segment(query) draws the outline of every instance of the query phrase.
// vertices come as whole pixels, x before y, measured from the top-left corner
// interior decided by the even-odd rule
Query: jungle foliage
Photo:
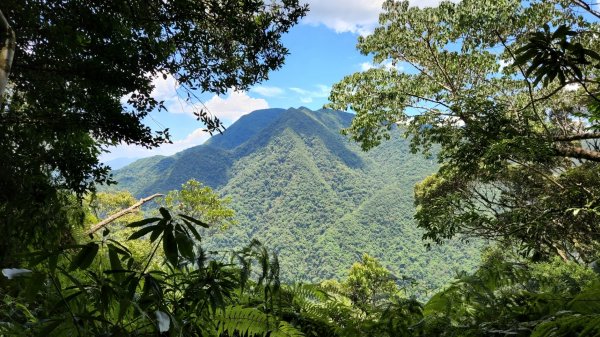
[[[211,211],[217,209],[216,224],[232,215],[227,202],[193,181],[148,216],[135,213],[88,237],[70,229],[84,222],[90,223],[136,201],[129,193],[99,195],[82,203],[83,193],[94,180],[102,181],[103,173],[94,171],[96,151],[104,139],[86,126],[70,134],[68,122],[59,130],[38,122],[33,130],[10,125],[1,168],[7,172],[15,165],[13,180],[2,180],[0,207],[4,238],[0,284],[0,334],[10,336],[212,336],[216,337],[337,336],[600,336],[600,282],[598,262],[598,116],[598,25],[588,18],[600,16],[588,2],[576,0],[524,1],[515,0],[444,2],[437,8],[410,8],[407,3],[386,0],[379,29],[358,41],[361,51],[374,54],[376,61],[410,66],[413,71],[403,73],[385,66],[349,76],[333,89],[332,106],[354,109],[357,114],[346,131],[366,149],[380,144],[380,160],[396,149],[381,142],[397,130],[405,130],[415,150],[435,150],[440,162],[439,171],[415,187],[416,217],[427,239],[440,243],[459,234],[497,240],[483,255],[478,270],[460,273],[454,280],[425,300],[414,296],[412,280],[389,270],[378,258],[363,253],[342,278],[306,284],[282,282],[280,258],[255,239],[238,249],[213,251],[205,246]],[[43,54],[38,48],[96,47],[92,35],[52,44],[52,36],[70,36],[70,7],[92,15],[94,26],[126,35],[143,32],[133,40],[153,37],[141,26],[129,25],[128,16],[93,16],[120,4],[137,20],[136,1],[101,3],[78,7],[82,2],[32,1],[24,3],[9,2],[8,13],[17,18],[24,34],[38,28],[50,35],[20,47],[25,60],[41,58],[40,67],[65,67],[79,60]],[[69,91],[89,88],[75,76],[58,83],[59,92],[51,94],[42,87],[29,92],[24,82],[16,81],[2,110],[2,122],[17,110],[30,118],[26,111],[56,113],[58,119],[92,112],[76,104],[87,101]],[[171,25],[157,27],[171,6],[183,6],[173,20],[196,12],[185,5],[210,4],[217,6],[195,14],[219,14],[220,4],[248,19],[248,25],[292,25],[305,11],[294,1],[281,2],[291,7],[268,7],[281,15],[289,8],[297,15],[268,16],[265,23],[252,9],[265,9],[263,1],[237,2],[155,2],[139,21],[157,29],[161,38]],[[327,149],[329,137],[317,138],[308,127],[302,137],[293,133],[292,125],[314,126],[317,119],[290,120],[277,141],[295,157],[302,158],[293,143],[314,142]],[[59,148],[66,156],[84,152],[83,169],[52,164],[56,157],[45,157]],[[226,85],[232,73],[243,87],[245,78],[239,63],[224,62],[208,73],[223,71]],[[282,189],[298,207],[306,207],[314,213],[336,212],[335,198],[326,210],[302,203],[295,189]],[[238,31],[236,15],[219,17],[233,26],[211,26],[218,34]],[[175,31],[185,41],[204,20]],[[105,92],[114,104],[124,92],[107,86]],[[340,156],[339,163],[361,166],[361,158]],[[276,152],[270,161],[295,167],[305,162],[281,161]],[[364,208],[376,207],[379,201],[391,196],[384,191]],[[166,50],[139,49],[151,58]],[[352,171],[336,171],[334,165],[327,172],[353,177]],[[63,99],[73,100],[75,111],[61,110],[67,103]],[[332,193],[325,183],[307,187]],[[351,203],[356,197],[347,192],[341,201]],[[98,97],[90,97],[89,104],[99,103]],[[88,55],[76,48],[74,56]],[[250,58],[261,53],[250,48]],[[312,161],[307,172],[317,172]],[[305,180],[305,174],[287,178]],[[44,24],[27,26],[28,20]],[[43,96],[31,98],[37,89]],[[53,136],[41,142],[47,131]],[[265,207],[258,202],[247,207]],[[56,14],[57,20],[43,20]]]
[[[598,146],[598,73],[600,66],[598,39],[598,13],[586,1],[521,1],[517,0],[485,1],[464,0],[458,3],[444,2],[433,8],[409,7],[408,2],[385,1],[380,25],[372,35],[359,38],[358,49],[365,54],[372,54],[376,63],[389,62],[394,65],[405,67],[406,71],[381,67],[347,76],[335,86],[331,95],[332,107],[356,110],[356,118],[345,132],[367,149],[374,147],[390,136],[397,124],[405,125],[413,150],[428,153],[433,145],[439,146],[438,159],[441,165],[438,171],[415,187],[416,218],[418,225],[426,231],[425,239],[439,243],[458,234],[519,244],[523,254],[536,259],[546,259],[558,255],[567,260],[589,263],[596,259],[600,229],[598,215],[600,150]]]
[[[339,129],[350,126],[353,114],[329,110],[312,111],[306,108],[258,110],[246,115],[232,125],[221,135],[217,135],[204,144],[168,157],[154,157],[141,160],[113,173],[118,183],[112,190],[128,190],[141,197],[178,188],[192,177],[214,188],[217,193],[232,200],[228,206],[235,211],[237,224],[224,231],[212,231],[202,242],[208,250],[240,249],[255,238],[264,242],[279,255],[282,279],[287,282],[299,281],[312,283],[345,276],[347,267],[366,253],[375,257],[393,273],[418,280],[422,294],[438,289],[454,277],[457,271],[473,271],[478,263],[481,244],[476,239],[469,243],[454,240],[428,250],[420,239],[424,232],[416,227],[412,218],[413,209],[412,187],[437,169],[435,161],[410,152],[409,143],[400,136],[366,153],[339,133]],[[217,156],[223,160],[206,160]]]
[[[152,96],[154,78],[172,76],[178,81],[190,100],[194,100],[194,90],[221,93],[230,88],[244,89],[267,78],[268,72],[280,68],[288,51],[279,40],[305,13],[307,8],[296,0],[270,1],[223,1],[217,0],[195,1],[106,1],[102,0],[70,1],[5,0],[0,5],[0,9],[16,36],[15,56],[10,71],[9,84],[0,106],[0,217],[12,220],[0,222],[0,231],[13,238],[12,243],[0,242],[0,258],[7,262],[23,246],[55,245],[69,241],[66,219],[73,216],[62,206],[73,192],[80,197],[98,184],[110,182],[109,168],[98,161],[98,156],[108,146],[122,143],[153,147],[169,141],[168,129],[154,133],[142,120],[152,111],[166,108]],[[219,119],[204,110],[195,112],[211,132],[221,130]],[[7,32],[3,26],[0,36],[2,43]]]
[[[113,239],[108,229],[95,237],[80,240],[79,244],[59,247],[52,251],[33,252],[23,257],[22,268],[5,268],[0,309],[0,333],[12,336],[277,336],[499,336],[561,336],[576,333],[582,336],[594,335],[598,332],[600,289],[597,271],[560,260],[542,263],[529,263],[509,253],[510,249],[491,249],[484,255],[481,267],[474,274],[465,273],[424,303],[411,296],[411,281],[397,278],[374,258],[366,254],[349,269],[345,278],[313,284],[286,284],[281,282],[277,255],[268,251],[259,241],[253,241],[241,250],[213,252],[202,249],[200,231],[210,226],[199,220],[161,207],[157,216],[128,223],[125,227],[132,232],[126,240]],[[126,242],[151,246],[144,256],[136,257]]]

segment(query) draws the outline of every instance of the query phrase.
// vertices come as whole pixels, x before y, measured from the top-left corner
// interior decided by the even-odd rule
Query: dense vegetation
[[[596,259],[600,229],[597,209],[600,154],[598,124],[598,73],[600,58],[596,36],[600,27],[592,18],[598,19],[598,13],[582,1],[507,1],[484,4],[478,1],[461,1],[458,5],[446,2],[435,8],[409,8],[406,2],[385,1],[381,26],[371,35],[360,39],[358,47],[365,54],[373,53],[375,61],[407,65],[413,72],[403,72],[378,68],[348,76],[335,86],[331,95],[332,106],[343,109],[352,108],[357,114],[351,127],[345,130],[367,150],[386,138],[395,123],[405,122],[413,150],[427,152],[433,144],[439,144],[440,169],[418,185],[415,191],[418,225],[426,230],[426,237],[437,242],[462,234],[505,241],[520,246],[524,255],[543,259],[559,254],[563,259],[590,263]]]
[[[597,73],[600,68],[598,12],[585,0],[516,0],[444,2],[437,8],[410,8],[407,2],[385,1],[379,29],[358,41],[361,52],[374,54],[376,62],[404,63],[412,69],[404,74],[387,66],[348,76],[331,93],[332,106],[357,112],[346,132],[371,153],[358,156],[348,149],[354,145],[336,143],[323,125],[339,126],[332,114],[300,112],[305,118],[284,118],[272,127],[280,137],[244,139],[260,130],[247,130],[232,139],[216,138],[205,148],[216,160],[229,161],[231,173],[249,167],[246,179],[222,186],[222,192],[243,194],[261,171],[273,174],[269,165],[299,167],[303,170],[277,185],[256,187],[254,193],[272,193],[317,217],[332,214],[344,218],[339,209],[352,204],[359,213],[348,216],[348,223],[380,215],[378,208],[395,193],[392,180],[380,185],[378,193],[357,195],[343,188],[347,182],[369,184],[383,178],[375,168],[366,178],[347,168],[367,168],[371,162],[383,162],[405,145],[393,136],[405,130],[414,151],[435,149],[439,170],[415,186],[416,220],[426,239],[439,244],[458,235],[494,240],[476,271],[462,274],[423,303],[413,296],[412,284],[391,272],[376,256],[360,255],[341,279],[306,284],[281,282],[281,267],[278,256],[255,240],[241,248],[220,251],[206,250],[203,239],[217,230],[205,221],[226,226],[231,222],[234,199],[223,198],[192,180],[181,191],[170,193],[155,212],[144,216],[138,209],[91,234],[85,226],[137,201],[129,194],[85,194],[95,184],[106,180],[105,172],[97,163],[98,150],[109,141],[125,140],[151,146],[165,139],[148,135],[139,120],[153,99],[142,94],[150,90],[148,72],[173,71],[183,83],[197,84],[206,90],[253,84],[284,61],[279,36],[305,12],[294,0],[267,5],[260,1],[225,2],[211,0],[163,2],[3,2],[0,11],[13,21],[22,60],[15,62],[14,75],[1,101],[2,140],[0,216],[3,231],[0,318],[0,334],[14,336],[464,336],[600,336],[600,271],[598,267],[599,168],[598,125],[600,118]],[[138,114],[124,112],[117,102],[121,95],[137,89],[142,93]],[[202,54],[181,64],[181,55],[212,50],[213,34],[223,38],[225,54]],[[106,54],[117,67],[103,69],[102,57],[93,53],[103,46],[135,51],[131,54]],[[246,157],[258,161],[265,169],[232,160],[233,149],[247,149]],[[85,66],[96,64],[111,81],[89,81]],[[131,67],[129,56],[147,66],[119,73],[127,78],[112,84],[111,72]],[[243,219],[254,207],[268,211],[277,204],[264,205],[259,197],[239,211]],[[303,188],[328,199],[301,200]],[[226,182],[228,171],[212,172],[216,181]],[[202,67],[203,56],[216,61],[214,69]],[[307,224],[302,230],[310,233],[312,223],[298,218],[294,224]],[[123,128],[107,129],[113,116]],[[83,14],[84,22],[73,22],[74,14]],[[210,159],[196,162],[210,168]],[[317,150],[314,157],[306,154],[308,148]],[[144,161],[161,164],[162,157]],[[148,3],[151,11],[137,11]]]
[[[305,14],[307,8],[295,0],[230,2],[184,0],[175,2],[136,0],[43,1],[7,0],[0,5],[1,16],[10,26],[1,25],[2,56],[11,49],[15,56],[10,69],[10,83],[0,102],[0,217],[9,220],[0,222],[0,231],[13,239],[0,242],[0,257],[5,261],[20,248],[32,244],[53,246],[66,241],[70,216],[61,206],[73,192],[79,196],[94,189],[95,184],[110,182],[109,169],[98,161],[98,156],[108,146],[122,143],[135,144],[151,148],[169,141],[168,129],[155,133],[142,121],[151,111],[164,109],[163,104],[152,97],[153,78],[173,76],[194,101],[193,87],[219,94],[232,87],[242,90],[266,78],[269,71],[279,68],[283,63],[287,50],[280,42],[281,36]],[[207,111],[195,111],[211,131],[219,130],[220,122]],[[16,37],[16,42],[6,38],[12,31]]]
[[[424,232],[415,227],[412,217],[414,210],[412,192],[413,186],[435,170],[435,161],[410,153],[407,140],[397,137],[371,152],[365,152],[339,134],[339,130],[350,125],[353,115],[331,110],[312,111],[302,109],[273,109],[257,111],[243,117],[221,135],[213,137],[208,143],[182,152],[174,156],[144,159],[115,172],[116,188],[133,191],[140,197],[181,187],[181,183],[193,177],[214,188],[232,201],[230,207],[235,211],[238,224],[222,232],[212,232],[202,242],[208,250],[238,249],[255,239],[268,243],[269,248],[279,253],[282,280],[312,282],[343,276],[348,266],[365,253],[374,256],[396,276],[417,279],[422,293],[441,287],[460,271],[472,271],[479,261],[479,246],[455,240],[428,250],[420,239]],[[210,153],[218,153],[222,160],[199,165]]]

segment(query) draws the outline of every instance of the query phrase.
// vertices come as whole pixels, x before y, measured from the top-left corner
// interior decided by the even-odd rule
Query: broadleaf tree
[[[110,182],[109,168],[98,161],[98,157],[108,146],[122,143],[153,147],[170,141],[168,129],[155,132],[143,122],[150,112],[165,110],[164,104],[152,95],[154,78],[171,76],[177,81],[179,90],[193,101],[197,92],[225,93],[228,89],[242,90],[267,78],[269,72],[282,66],[287,51],[280,39],[308,10],[297,0],[264,1],[260,0],[226,1],[216,0],[148,1],[130,0],[104,1],[98,0],[66,1],[8,0],[0,3],[0,10],[17,38],[8,85],[0,107],[0,217],[14,219],[0,225],[2,232],[16,238],[25,232],[24,239],[14,244],[51,244],[57,241],[49,236],[49,218],[31,214],[54,205],[62,205],[60,191],[73,192],[81,196],[94,188],[94,184]],[[194,112],[210,132],[218,131],[221,127],[218,117],[205,109]],[[6,256],[12,248],[0,243],[0,256]],[[9,34],[4,27],[0,35]]]
[[[525,255],[537,259],[559,254],[563,259],[588,262],[594,259],[599,236],[598,185],[600,156],[597,108],[598,41],[595,37],[599,29],[595,11],[583,1],[520,1],[516,0],[443,2],[437,7],[411,7],[407,1],[384,1],[380,24],[371,35],[360,37],[357,48],[365,55],[372,55],[376,67],[347,76],[334,86],[330,98],[330,107],[357,112],[352,125],[343,131],[368,150],[388,138],[391,132],[402,130],[410,140],[414,151],[435,152],[441,164],[439,171],[415,187],[416,217],[419,226],[425,229],[425,238],[440,243],[459,234],[516,243]]]

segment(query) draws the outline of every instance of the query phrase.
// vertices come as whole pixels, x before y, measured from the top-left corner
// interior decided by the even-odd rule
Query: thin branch
[[[509,159],[509,160],[528,169],[529,169],[543,177],[554,184],[558,187],[564,190],[564,186],[562,185],[554,179],[543,172],[537,169],[536,168],[519,161],[512,158]]]
[[[429,78],[430,79],[435,83],[450,93],[454,91],[450,88],[446,85],[437,80],[434,76],[427,72],[423,68],[419,66],[414,62],[405,57],[404,55],[398,52],[395,52],[393,56],[398,59],[403,61],[407,63],[416,69],[422,74]]]
[[[454,96],[456,93],[456,89],[453,82],[452,82],[450,77],[446,71],[441,65],[439,59],[436,54],[435,55],[434,49],[428,36],[426,40],[427,47],[430,52],[431,55],[435,64],[442,74],[448,86],[452,90],[450,91]],[[436,50],[437,52],[437,47]]]
[[[592,8],[590,5],[585,2],[581,0],[573,0],[570,2],[582,8],[588,12],[592,15],[600,19],[600,13]]]
[[[140,199],[137,203],[112,215],[98,223],[92,226],[91,229],[86,232],[87,235],[91,235],[97,231],[101,229],[110,223],[123,216],[132,213],[142,205],[147,202],[155,198],[165,196],[162,194],[155,194],[146,198]]]

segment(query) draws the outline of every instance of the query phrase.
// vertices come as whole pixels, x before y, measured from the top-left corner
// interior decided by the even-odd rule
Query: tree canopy
[[[36,210],[58,202],[58,190],[72,191],[80,195],[93,189],[95,184],[110,182],[109,168],[98,162],[98,156],[107,146],[123,143],[154,147],[169,141],[168,129],[154,133],[142,120],[152,111],[166,110],[162,103],[152,96],[153,80],[158,76],[173,76],[193,101],[195,90],[222,93],[230,88],[242,90],[267,78],[268,72],[282,66],[287,51],[280,39],[308,10],[296,0],[269,1],[255,0],[233,1],[207,0],[159,1],[47,1],[9,0],[1,2],[0,9],[16,36],[16,46],[6,96],[0,107],[0,208],[3,216],[18,219]],[[208,111],[195,111],[210,131],[220,130],[220,121]],[[15,227],[32,227],[21,223]],[[2,35],[9,33],[3,28]]]
[[[378,67],[348,76],[334,86],[330,99],[334,108],[355,110],[356,114],[352,126],[344,131],[368,150],[377,145],[398,129],[405,130],[414,151],[436,152],[442,168],[415,188],[418,224],[427,230],[425,238],[441,242],[460,233],[474,236],[519,243],[526,255],[541,257],[558,254],[565,259],[592,261],[598,239],[599,221],[597,209],[600,153],[597,108],[598,40],[594,37],[598,32],[597,13],[583,1],[483,1],[465,0],[458,3],[444,2],[434,8],[410,7],[408,2],[385,1],[381,24],[371,35],[359,38],[358,48],[363,54],[372,54],[375,64],[390,63],[392,67]]]

